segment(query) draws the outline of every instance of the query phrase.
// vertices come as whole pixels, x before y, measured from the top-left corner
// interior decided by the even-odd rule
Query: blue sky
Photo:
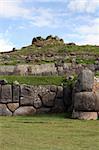
[[[41,36],[45,38],[46,36],[51,35],[56,35],[60,37],[61,38],[63,38],[66,43],[70,42],[74,42],[78,44],[88,44],[99,45],[99,0],[0,0],[0,51],[5,51],[10,50],[14,47],[19,48],[23,46],[31,44],[32,38],[37,36]]]

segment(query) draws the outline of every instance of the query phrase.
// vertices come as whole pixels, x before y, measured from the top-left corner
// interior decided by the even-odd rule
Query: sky
[[[49,35],[58,36],[61,38],[63,38],[66,43],[70,42],[74,42],[77,44],[81,45],[88,44],[99,45],[99,0],[0,0],[0,51],[7,51],[12,50],[13,47],[17,48],[21,48],[23,46],[30,45],[33,37],[41,36],[45,38]]]

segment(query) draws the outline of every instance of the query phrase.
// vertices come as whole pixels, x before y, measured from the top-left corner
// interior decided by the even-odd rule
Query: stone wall
[[[30,115],[46,113],[55,113],[72,112],[72,118],[83,119],[91,120],[92,119],[96,120],[99,116],[99,78],[94,77],[94,73],[90,70],[89,69],[85,69],[83,70],[82,70],[78,77],[77,81],[75,83],[74,87],[68,86],[66,85],[62,87],[63,86],[48,85],[44,86],[44,85],[35,86],[25,85],[19,85],[19,84],[15,82],[11,85],[6,83],[2,81],[0,87],[0,115],[5,115],[3,116],[10,115],[8,116],[25,115]]]
[[[66,76],[70,75],[69,76],[76,73],[77,74],[79,74],[81,70],[85,68],[85,65],[78,64],[72,63],[64,63],[60,62],[62,63],[50,63],[46,64],[34,65],[15,65],[17,66],[4,65],[0,66],[0,75],[43,75],[41,76],[46,75],[68,75]],[[92,64],[94,65],[87,65],[88,68],[95,72],[98,71],[99,71],[99,67],[98,63],[97,65]]]
[[[5,115],[3,116],[10,115],[8,116],[25,115],[32,115],[40,113],[58,113],[65,112],[65,107],[63,99],[63,87],[61,86],[57,86],[53,85],[49,86],[37,86],[19,85],[11,85],[7,84],[5,85],[1,85],[0,88],[0,115]]]
[[[98,81],[99,79],[97,78],[94,79],[94,74],[90,70],[86,69],[84,70],[79,74],[78,79],[74,87],[73,92],[72,103],[73,101],[73,110],[72,117],[75,118],[79,119],[92,120],[90,119],[96,120],[98,118],[99,112],[99,81]]]

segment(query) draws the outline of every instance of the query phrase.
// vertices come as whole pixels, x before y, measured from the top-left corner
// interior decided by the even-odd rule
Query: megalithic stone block
[[[20,86],[18,85],[14,85],[14,83],[12,87],[13,99],[12,98],[13,102],[17,102],[18,103],[20,99]]]
[[[98,116],[98,113],[96,112],[87,112],[77,111],[73,110],[72,117],[72,118],[76,119],[85,120],[97,120]]]
[[[86,112],[91,111],[95,111],[96,99],[96,97],[94,93],[92,92],[78,92],[80,93],[75,93],[74,100],[74,109],[77,111],[85,111]]]
[[[25,106],[33,106],[33,97],[34,93],[32,87],[32,86],[25,85],[21,85],[21,94],[20,101],[20,105]]]
[[[99,92],[97,92],[95,93],[96,97],[96,102],[95,111],[99,112]]]
[[[0,104],[0,116],[11,116],[12,114],[12,113],[6,106],[6,104]]]
[[[10,85],[2,85],[1,88],[1,95],[0,102],[3,103],[7,103],[12,102],[12,86]]]
[[[85,70],[81,70],[83,71],[79,74],[78,79],[74,88],[75,90],[75,92],[79,92],[88,91],[92,91],[94,80],[94,74],[91,70],[87,69],[83,69]]]
[[[36,109],[34,107],[30,106],[22,106],[24,107],[20,107],[16,110],[15,111],[13,115],[16,116],[27,116],[34,115],[36,113]]]

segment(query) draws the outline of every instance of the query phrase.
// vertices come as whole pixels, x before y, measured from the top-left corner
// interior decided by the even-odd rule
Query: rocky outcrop
[[[32,43],[34,45],[38,47],[42,47],[48,45],[52,45],[56,43],[64,43],[63,39],[61,39],[57,36],[54,36],[50,35],[45,38],[47,39],[42,38],[41,36],[33,38]]]

